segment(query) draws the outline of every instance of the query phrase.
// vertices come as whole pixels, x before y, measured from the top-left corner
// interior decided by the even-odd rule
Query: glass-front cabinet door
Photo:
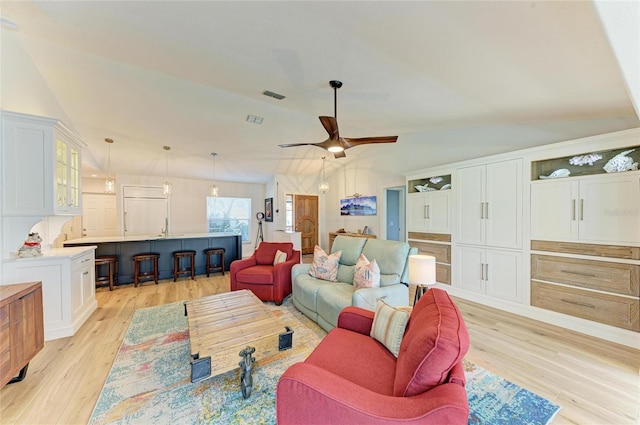
[[[81,193],[80,172],[81,164],[79,148],[72,142],[61,137],[59,135],[56,140],[56,213],[63,214],[81,214],[81,204],[80,199]]]

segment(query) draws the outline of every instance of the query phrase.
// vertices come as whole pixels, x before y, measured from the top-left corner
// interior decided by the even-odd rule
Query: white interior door
[[[162,199],[154,198],[124,198],[124,224],[125,236],[148,235],[161,235],[164,230],[166,225],[168,200],[166,198]]]
[[[105,194],[83,194],[83,212],[82,221],[83,237],[117,236],[116,217],[116,196]]]

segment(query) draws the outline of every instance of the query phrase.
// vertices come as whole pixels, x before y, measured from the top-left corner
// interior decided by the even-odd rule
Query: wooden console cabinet
[[[41,281],[0,286],[0,388],[10,382],[14,382],[24,379],[28,364],[31,360],[44,346],[44,328],[43,317],[42,288]]]

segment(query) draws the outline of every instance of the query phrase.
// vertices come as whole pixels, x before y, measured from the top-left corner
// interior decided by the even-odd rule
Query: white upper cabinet
[[[56,120],[2,111],[2,149],[3,173],[2,177],[3,215],[12,216],[81,215],[81,150],[86,144],[74,135],[61,123]]]
[[[455,239],[457,243],[506,248],[522,249],[522,161],[517,159],[457,169],[457,234]]]
[[[543,240],[574,241],[598,243],[640,245],[640,172],[628,172],[617,174],[602,174],[584,177],[566,178],[561,180],[545,181],[534,181],[531,185],[531,238]]]
[[[435,191],[409,194],[407,202],[408,206],[408,222],[407,227],[410,232],[423,232],[451,234],[451,191],[445,191]]]

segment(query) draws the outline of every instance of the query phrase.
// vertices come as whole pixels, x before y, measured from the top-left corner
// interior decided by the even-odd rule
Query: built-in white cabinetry
[[[619,244],[640,243],[640,172],[629,172],[622,174],[603,174],[581,177],[535,181],[531,183],[531,238],[541,240]]]
[[[407,227],[410,232],[418,232],[441,233],[447,234],[451,233],[451,190],[435,191],[415,193],[411,193],[407,195],[408,217]]]
[[[457,199],[457,233],[455,239],[457,243],[517,249],[522,249],[522,159],[511,160],[457,169],[456,193]]]
[[[60,122],[53,119],[2,111],[2,181],[3,215],[12,216],[81,215],[81,180],[82,148],[87,145],[71,132]]]
[[[456,278],[456,287],[509,301],[521,302],[523,298],[524,277],[523,264],[523,253],[516,251],[490,249],[474,246],[457,245],[454,249],[455,255],[454,265]]]
[[[72,336],[84,323],[97,307],[95,292],[94,247],[79,247],[54,249],[46,253],[41,257],[6,260],[3,265],[3,284],[19,283],[29,281],[42,281],[45,340],[49,340]]]

